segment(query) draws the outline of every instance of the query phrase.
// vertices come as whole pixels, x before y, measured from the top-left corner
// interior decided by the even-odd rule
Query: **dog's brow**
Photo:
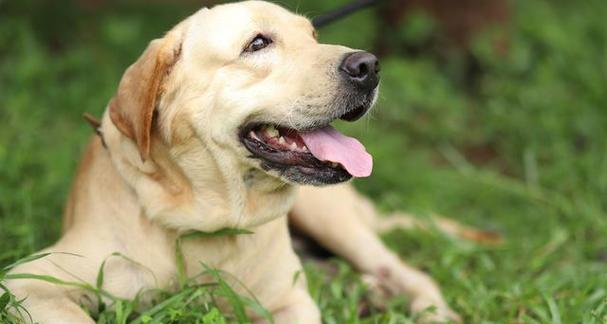
[[[313,37],[313,38],[317,39],[318,35],[318,32],[314,26],[312,25],[310,21],[306,20],[305,27],[306,29],[310,31],[310,33]]]
[[[317,33],[315,28],[310,20],[302,16],[300,16],[298,20],[294,24],[310,31],[311,34],[315,37],[316,37]]]

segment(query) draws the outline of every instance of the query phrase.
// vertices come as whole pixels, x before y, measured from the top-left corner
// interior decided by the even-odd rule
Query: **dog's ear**
[[[138,60],[126,70],[120,82],[117,93],[110,103],[109,108],[110,118],[121,133],[133,140],[136,144],[143,161],[150,157],[150,147],[153,117],[158,99],[164,90],[162,86],[163,80],[179,57],[181,49],[181,36],[174,31],[169,33],[163,38],[152,41]]]

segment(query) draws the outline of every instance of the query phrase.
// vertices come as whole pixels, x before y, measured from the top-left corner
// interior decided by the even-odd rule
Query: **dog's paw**
[[[375,276],[367,274],[363,274],[361,277],[362,282],[363,282],[367,289],[366,296],[367,294],[367,299],[372,306],[381,309],[383,309],[393,294],[383,285],[381,283],[379,279]]]
[[[421,297],[419,297],[411,302],[411,310],[418,316],[416,322],[421,324],[440,323],[461,323],[461,317],[455,312],[442,300],[439,301]]]
[[[416,322],[421,324],[440,323],[461,323],[461,319],[459,315],[450,308],[440,296],[420,296],[412,300],[410,307],[411,311],[415,314]],[[365,274],[360,277],[367,288],[367,301],[374,307],[383,310],[387,303],[394,294],[390,292],[384,284],[375,276]]]

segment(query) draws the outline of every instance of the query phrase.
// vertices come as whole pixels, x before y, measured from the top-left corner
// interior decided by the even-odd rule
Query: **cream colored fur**
[[[294,274],[301,270],[301,263],[292,248],[287,225],[288,220],[335,253],[347,259],[381,289],[409,295],[413,312],[435,305],[437,312],[424,320],[444,320],[457,318],[444,301],[436,284],[426,275],[406,265],[382,244],[375,232],[380,222],[372,205],[347,185],[318,188],[310,187],[298,188],[274,173],[263,171],[238,140],[239,127],[245,122],[262,121],[304,127],[333,114],[330,103],[339,84],[334,73],[342,57],[353,50],[341,46],[318,44],[309,20],[270,3],[251,1],[200,10],[175,27],[161,39],[153,41],[141,58],[126,72],[116,95],[103,116],[101,130],[107,148],[95,136],[84,154],[66,206],[63,235],[57,243],[41,252],[66,252],[79,255],[55,254],[18,267],[12,273],[40,273],[72,281],[95,282],[101,263],[106,260],[104,289],[118,297],[133,298],[138,292],[156,288],[176,289],[175,239],[182,233],[193,230],[211,232],[226,228],[250,229],[255,234],[188,240],[182,246],[188,276],[195,276],[203,270],[200,261],[230,273],[246,285],[272,314],[277,323],[320,323],[320,312],[308,293],[303,275],[294,283]],[[35,320],[44,323],[93,323],[79,305],[95,308],[93,296],[82,290],[35,280],[10,280],[8,286],[23,302]],[[252,55],[241,56],[243,46],[260,31],[272,35],[274,42],[271,49]],[[138,263],[118,257],[107,258],[117,251]]]

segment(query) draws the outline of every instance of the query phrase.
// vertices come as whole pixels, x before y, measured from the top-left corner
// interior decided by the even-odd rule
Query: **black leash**
[[[355,12],[363,9],[377,4],[384,0],[356,0],[352,2],[334,10],[316,17],[312,21],[314,27],[319,28],[331,23],[344,17]]]

